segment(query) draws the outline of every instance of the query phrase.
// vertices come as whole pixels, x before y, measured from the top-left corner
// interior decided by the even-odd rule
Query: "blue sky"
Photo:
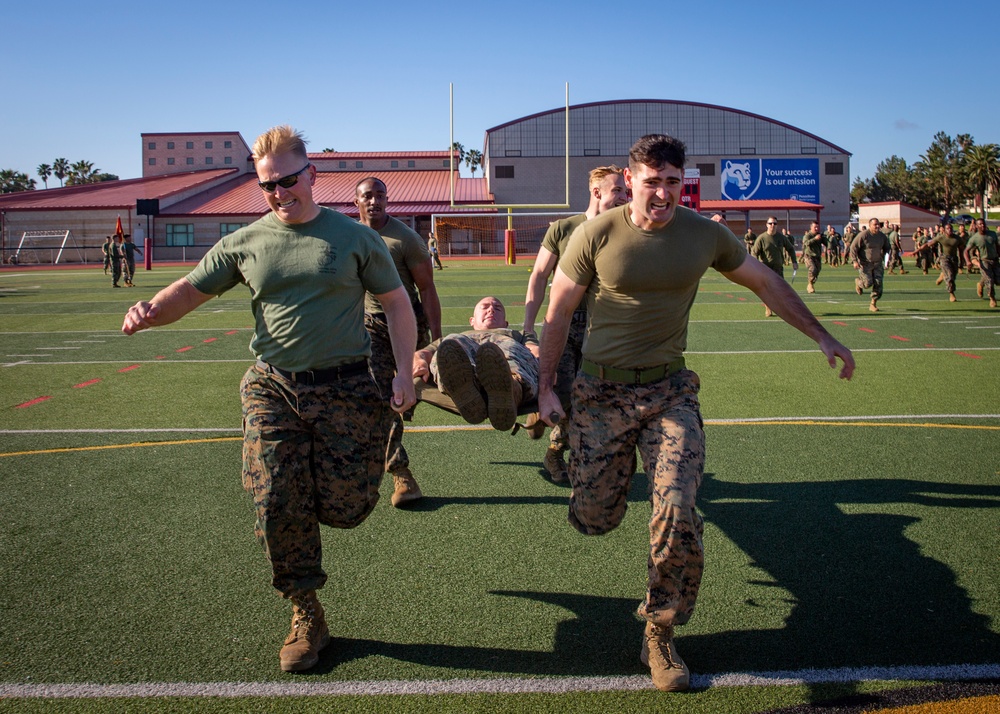
[[[455,138],[469,148],[482,148],[484,130],[523,116],[564,106],[567,81],[571,104],[622,99],[674,99],[727,106],[777,119],[819,136],[852,152],[851,176],[871,177],[878,162],[894,154],[913,164],[938,132],[971,134],[978,143],[1000,142],[994,38],[1000,11],[994,2],[930,6],[928,2],[717,2],[713,3],[507,2],[258,2],[54,2],[6,3],[0,11],[0,43],[6,56],[0,78],[0,167],[28,172],[58,157],[88,161],[125,179],[141,175],[141,132],[240,131],[248,143],[273,124],[289,123],[305,131],[312,151],[439,150],[448,147],[450,82],[455,86]],[[987,28],[980,42],[963,33],[974,27]]]

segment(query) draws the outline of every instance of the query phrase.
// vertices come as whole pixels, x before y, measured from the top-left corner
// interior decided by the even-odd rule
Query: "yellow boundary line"
[[[1000,431],[1000,426],[927,423],[881,422],[857,421],[853,422],[809,420],[784,421],[780,420],[766,421],[749,421],[705,420],[706,426],[825,426],[925,428]],[[0,458],[31,455],[37,455],[159,446],[184,445],[241,441],[243,436],[130,443],[109,445],[61,448],[0,453]],[[429,433],[455,431],[456,426],[432,426],[409,430],[416,433]],[[457,427],[461,430],[476,430],[487,431],[492,427]]]

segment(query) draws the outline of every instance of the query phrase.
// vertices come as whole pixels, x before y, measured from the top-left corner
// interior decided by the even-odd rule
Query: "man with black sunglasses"
[[[388,249],[411,302],[417,321],[417,350],[441,338],[441,308],[433,277],[431,257],[424,240],[403,222],[389,215],[387,211],[388,191],[383,180],[370,176],[357,182],[354,202],[359,211],[360,222],[379,233]],[[409,457],[402,443],[404,417],[387,409],[385,430],[388,438],[385,459],[385,471],[393,476],[394,489],[391,502],[395,508],[422,498],[422,492],[409,467]],[[365,302],[365,324],[372,342],[371,371],[384,395],[390,395],[395,369],[392,340],[387,328],[386,314],[375,295],[367,294]]]
[[[249,287],[255,326],[250,348],[257,360],[242,379],[243,442],[243,485],[253,494],[257,518],[255,531],[272,566],[272,585],[293,604],[292,628],[279,655],[284,672],[311,669],[330,640],[323,609],[315,595],[328,578],[322,567],[320,524],[349,529],[363,522],[379,499],[385,445],[382,412],[387,406],[369,372],[370,341],[362,319],[365,291],[377,296],[386,314],[399,378],[392,381],[391,407],[401,413],[416,403],[411,373],[416,337],[414,314],[386,246],[378,234],[336,211],[318,206],[312,195],[317,171],[308,158],[302,134],[282,125],[259,136],[252,149],[259,184],[271,213],[217,242],[190,274],[128,310],[122,329],[127,334],[173,322],[214,297],[242,283]]]

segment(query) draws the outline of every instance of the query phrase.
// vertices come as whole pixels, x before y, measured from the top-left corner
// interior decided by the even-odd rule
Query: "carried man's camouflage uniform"
[[[690,675],[674,644],[674,628],[687,622],[693,613],[703,570],[702,520],[696,509],[696,497],[704,472],[705,446],[698,396],[700,380],[684,363],[689,315],[701,278],[710,267],[754,291],[767,304],[775,304],[783,319],[816,341],[832,366],[844,359],[841,377],[850,378],[854,368],[853,355],[822,328],[791,288],[772,271],[747,256],[742,242],[725,227],[680,206],[685,160],[684,144],[665,135],[648,135],[633,145],[625,178],[634,195],[631,203],[582,224],[571,240],[554,276],[541,347],[539,411],[551,423],[562,417],[562,406],[554,390],[555,374],[575,307],[585,296],[590,314],[581,370],[573,385],[568,473],[572,489],[568,521],[583,534],[603,534],[615,528],[623,518],[638,448],[651,489],[651,508],[647,595],[637,611],[647,621],[639,658],[650,667],[654,686],[667,691],[687,689]]]
[[[335,211],[318,206],[311,193],[317,170],[309,161],[301,134],[284,125],[270,130],[256,139],[253,150],[258,179],[271,213],[220,240],[189,275],[129,309],[122,328],[126,334],[173,322],[212,298],[243,283],[249,290],[255,327],[250,349],[257,361],[244,375],[241,386],[243,421],[243,484],[252,492],[257,518],[255,530],[272,568],[272,585],[293,604],[292,628],[279,654],[281,670],[298,671],[313,668],[331,637],[316,592],[328,578],[322,566],[320,524],[347,529],[362,523],[378,501],[385,447],[381,413],[387,406],[369,372],[370,341],[362,320],[365,290],[377,296],[385,311],[396,351],[396,370],[403,376],[393,381],[392,408],[403,412],[416,402],[411,375],[416,332],[411,304],[380,235]]]

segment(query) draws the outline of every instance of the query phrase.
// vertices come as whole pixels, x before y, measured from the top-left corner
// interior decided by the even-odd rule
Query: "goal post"
[[[432,214],[432,230],[438,242],[438,248],[441,255],[455,257],[501,257],[509,264],[515,263],[518,255],[535,255],[551,222],[577,214],[571,211],[502,214],[498,213],[460,213]]]
[[[14,254],[15,260],[19,263],[29,262],[38,263],[42,262],[39,256],[39,250],[48,250],[50,254],[50,261],[54,264],[58,264],[62,259],[67,247],[71,245],[76,251],[80,262],[85,264],[86,260],[71,230],[55,231],[36,230],[38,231],[24,231]]]

